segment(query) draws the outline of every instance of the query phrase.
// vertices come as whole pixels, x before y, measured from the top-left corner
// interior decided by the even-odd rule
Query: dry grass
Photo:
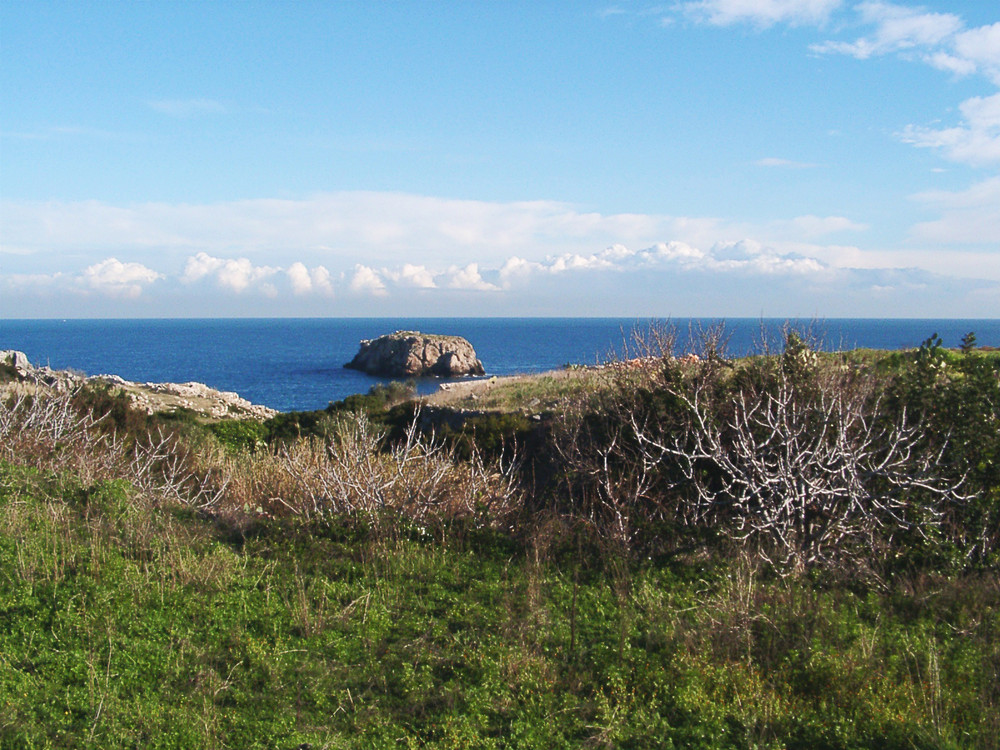
[[[535,413],[557,409],[566,402],[597,393],[614,386],[615,378],[611,369],[590,367],[561,370],[538,374],[501,377],[446,384],[446,388],[421,399],[422,403],[431,406],[441,406],[489,411]]]
[[[74,410],[72,392],[17,397],[0,402],[0,459],[57,474],[73,474],[87,487],[103,481],[124,480],[148,502],[184,505],[217,514],[273,517],[293,515],[309,519],[358,516],[377,528],[407,522],[425,527],[457,519],[471,519],[478,525],[500,525],[521,506],[522,491],[518,482],[516,457],[489,463],[474,451],[470,459],[460,460],[453,447],[420,432],[415,418],[401,443],[388,445],[385,433],[375,428],[363,414],[346,416],[333,425],[330,439],[304,438],[282,445],[276,452],[228,453],[213,439],[162,434],[124,435],[102,428],[102,418]]]

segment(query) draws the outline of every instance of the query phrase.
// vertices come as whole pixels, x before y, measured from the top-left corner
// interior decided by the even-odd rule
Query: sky
[[[0,1],[0,318],[185,317],[499,316],[1000,318],[1000,4],[993,0],[898,2],[834,0],[693,0],[589,2],[253,2]]]

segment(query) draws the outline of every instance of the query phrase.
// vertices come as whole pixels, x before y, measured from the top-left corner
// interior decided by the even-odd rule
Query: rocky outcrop
[[[359,370],[372,375],[396,377],[431,375],[447,377],[485,374],[483,366],[471,344],[462,337],[424,334],[412,331],[398,331],[372,340],[361,340],[359,352],[345,367]]]
[[[55,370],[47,366],[33,366],[24,353],[16,350],[2,350],[0,354],[0,386],[6,386],[5,390],[15,389],[20,384],[28,384],[32,386],[59,392],[64,392],[78,387],[85,383],[87,378],[80,373],[67,370]]]
[[[26,376],[32,368],[27,357],[23,352],[15,350],[4,350],[0,352],[0,365],[4,366],[8,369],[9,373],[15,376]]]
[[[201,413],[213,419],[246,419],[265,420],[276,415],[277,411],[264,406],[251,403],[234,392],[217,390],[199,382],[175,383],[145,383],[141,384],[124,381],[122,388],[130,398],[134,407],[144,410],[148,413],[165,410],[186,409]],[[109,378],[114,376],[99,376],[103,378]]]
[[[0,376],[0,395],[6,390],[27,390],[31,393],[38,389],[60,392],[70,391],[85,384],[103,385],[112,388],[126,396],[133,407],[149,414],[187,409],[212,419],[247,419],[264,420],[276,415],[277,411],[261,405],[255,405],[233,392],[219,391],[201,383],[191,382],[181,384],[169,383],[139,383],[128,381],[116,375],[99,375],[88,377],[70,371],[32,366],[23,351],[0,351]]]

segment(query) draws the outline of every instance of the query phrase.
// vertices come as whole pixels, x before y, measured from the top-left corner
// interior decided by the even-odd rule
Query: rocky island
[[[485,370],[474,349],[468,340],[458,336],[434,335],[411,331],[398,331],[370,340],[362,340],[357,354],[345,367],[362,371],[368,374],[392,377],[422,376],[427,375],[450,377],[470,375],[485,375]]]

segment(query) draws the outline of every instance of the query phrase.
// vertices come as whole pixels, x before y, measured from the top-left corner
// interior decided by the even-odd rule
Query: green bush
[[[446,425],[437,430],[437,436],[446,442],[455,446],[459,458],[467,460],[475,453],[487,460],[495,460],[503,457],[510,458],[521,451],[532,441],[536,428],[530,419],[519,413],[502,413],[498,412],[473,416],[465,420],[459,430]]]
[[[264,422],[264,441],[269,445],[310,437],[329,438],[338,418],[354,413],[364,413],[373,424],[388,426],[392,436],[398,437],[405,427],[402,423],[405,416],[413,414],[413,407],[408,403],[415,393],[415,383],[392,382],[387,385],[380,383],[373,385],[367,394],[355,394],[336,402],[331,402],[324,410],[308,411],[296,411],[278,414]]]
[[[229,450],[237,453],[244,452],[253,453],[265,447],[268,429],[263,423],[252,420],[225,420],[208,426],[208,430],[217,437],[222,444]]]

